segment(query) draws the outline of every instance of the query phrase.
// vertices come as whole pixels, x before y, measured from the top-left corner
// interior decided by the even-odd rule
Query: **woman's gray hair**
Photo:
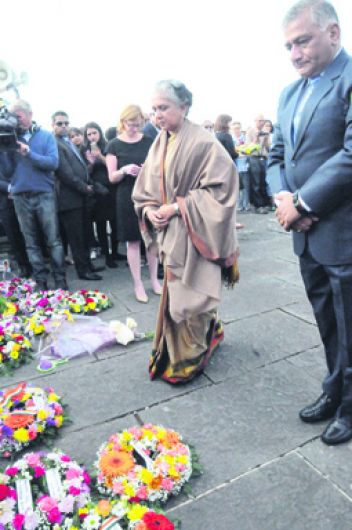
[[[175,80],[162,80],[157,83],[155,87],[155,93],[165,93],[167,98],[174,102],[179,106],[183,106],[183,105],[187,107],[187,113],[192,104],[192,94],[182,82]]]
[[[338,16],[335,9],[331,3],[325,0],[300,0],[291,7],[284,18],[283,23],[283,27],[286,28],[292,21],[296,20],[301,13],[307,9],[311,10],[312,21],[319,26],[321,30],[325,30],[329,24],[334,23],[339,24]]]

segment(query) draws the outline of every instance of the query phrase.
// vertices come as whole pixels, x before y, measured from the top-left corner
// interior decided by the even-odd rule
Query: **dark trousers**
[[[68,243],[70,247],[76,270],[78,275],[88,273],[90,265],[89,248],[85,242],[85,228],[84,230],[85,215],[84,208],[76,208],[71,210],[60,211],[59,216],[60,222],[64,230]]]
[[[24,269],[26,272],[30,272],[31,268],[28,258],[25,246],[25,242],[19,225],[15,210],[13,206],[8,206],[10,207],[0,210],[0,218],[7,238],[12,252],[20,269]]]
[[[301,273],[309,300],[312,305],[320,334],[325,350],[328,373],[323,382],[323,390],[341,404],[337,412],[337,416],[348,416],[352,418],[352,264],[344,265],[322,265],[316,262],[307,249],[300,259]]]
[[[43,282],[47,281],[48,271],[42,251],[42,241],[40,237],[40,231],[44,236],[45,240],[45,244],[48,250],[53,274],[55,282],[61,282],[65,279],[64,256],[62,244],[59,234],[57,213],[56,212],[56,201],[54,192],[27,192],[14,195],[14,204],[16,213],[22,233],[24,237],[28,257],[33,270],[33,276],[36,281]]]
[[[250,193],[250,202],[257,208],[267,206],[270,202],[267,194],[266,187],[266,162],[265,158],[257,156],[250,156],[249,159],[249,168],[251,188]]]

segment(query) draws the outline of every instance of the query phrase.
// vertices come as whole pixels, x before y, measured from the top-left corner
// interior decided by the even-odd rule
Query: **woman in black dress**
[[[110,182],[117,184],[116,191],[117,240],[127,242],[127,258],[133,280],[136,299],[140,302],[147,303],[148,299],[141,277],[141,236],[137,217],[131,197],[136,178],[145,160],[153,140],[140,132],[144,122],[142,110],[137,105],[130,105],[122,111],[118,127],[119,135],[109,142],[106,151],[106,161]],[[161,287],[157,278],[157,257],[150,252],[146,252],[152,287],[155,294],[161,294]]]
[[[105,158],[106,141],[101,128],[96,122],[88,122],[84,128],[84,141],[83,152],[88,163],[91,178],[95,193],[95,202],[92,214],[93,220],[96,224],[99,244],[106,261],[106,265],[111,268],[117,268],[117,250],[116,219],[115,194],[115,186],[110,183]],[[107,222],[109,222],[111,239],[110,244],[107,228]]]

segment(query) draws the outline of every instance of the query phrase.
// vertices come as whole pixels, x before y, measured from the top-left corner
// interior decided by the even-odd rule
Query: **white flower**
[[[132,331],[132,329],[137,328],[137,324],[135,320],[133,318],[127,317],[126,319],[126,323],[127,327],[129,327]]]
[[[123,501],[118,501],[112,508],[111,513],[119,519],[120,519],[123,517],[124,517],[128,510],[127,503]]]
[[[86,518],[84,520],[82,525],[85,529],[90,530],[95,529],[99,529],[101,523],[101,519],[99,515],[95,513],[90,512]]]
[[[110,329],[111,329],[115,332],[116,336],[116,341],[121,344],[125,346],[130,342],[134,341],[134,334],[132,330],[126,325],[119,321],[111,321],[109,325]]]
[[[5,525],[11,522],[12,519],[14,515],[13,509],[16,503],[16,501],[15,500],[11,498],[7,498],[0,502],[0,524]]]

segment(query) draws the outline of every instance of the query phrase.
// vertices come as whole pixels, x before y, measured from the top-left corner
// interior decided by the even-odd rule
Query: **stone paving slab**
[[[317,346],[320,342],[317,329],[313,326],[289,315],[279,310],[274,310],[258,315],[242,319],[224,326],[225,339],[212,358],[205,372],[212,380],[217,382],[236,375],[243,370],[253,369]]]
[[[226,323],[253,315],[262,313],[297,302],[302,301],[304,294],[301,288],[287,283],[275,278],[265,278],[264,282],[262,278],[256,276],[245,282],[241,282],[230,290],[223,288],[222,293],[222,303],[220,309],[220,317]]]
[[[222,530],[351,530],[351,501],[342,495],[323,477],[296,455],[292,454],[268,464],[243,476],[238,480],[185,505],[176,508],[169,514],[182,519],[182,530],[201,530],[205,528]]]
[[[204,469],[204,475],[194,483],[194,494],[198,495],[238,476],[305,443],[321,433],[321,427],[303,424],[298,417],[298,411],[310,398],[312,380],[301,371],[290,367],[284,360],[269,367],[245,373],[238,378],[233,378],[223,383],[200,389],[195,392],[139,413],[143,422],[160,422],[167,427],[171,427],[177,430],[190,442],[195,445]]]
[[[342,489],[348,496],[352,498],[352,475],[351,471],[352,449],[351,443],[345,444],[335,447],[324,445],[320,440],[316,440],[298,449],[298,451],[306,460],[335,485]],[[325,428],[327,422],[321,423],[321,431]],[[352,514],[352,505],[351,512]]]
[[[151,382],[148,377],[147,366],[147,357],[143,347],[142,351],[135,350],[129,354],[77,366],[72,366],[68,369],[41,377],[40,384],[44,386],[53,386],[55,390],[70,406],[70,415],[75,422],[67,430],[78,430],[86,426],[104,422],[153,405],[162,401],[193,391],[202,386],[210,384],[206,377],[201,376],[185,387],[167,385],[160,381]]]
[[[323,347],[320,345],[319,347],[313,348],[303,352],[296,356],[293,356],[287,359],[288,363],[289,363],[302,370],[309,376],[317,380],[321,383],[326,375],[327,371],[325,359],[325,355]],[[317,395],[312,395],[312,401],[316,401]]]
[[[311,323],[316,325],[316,323],[313,311],[307,299],[302,301],[291,304],[285,305],[284,309],[283,309],[286,313],[294,315],[303,320]]]

